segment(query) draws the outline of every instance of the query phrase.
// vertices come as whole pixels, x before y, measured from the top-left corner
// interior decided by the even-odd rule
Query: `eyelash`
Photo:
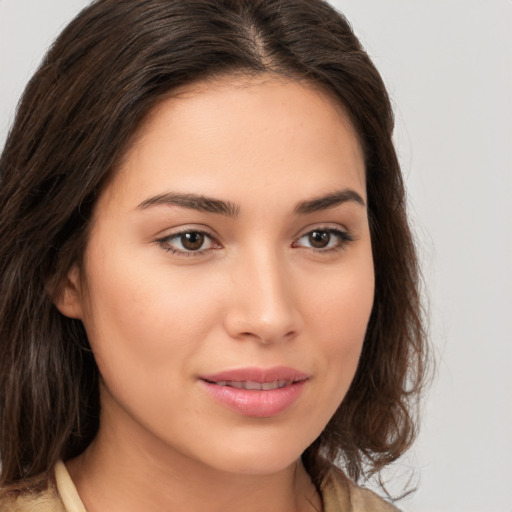
[[[175,249],[169,246],[169,243],[174,240],[179,240],[183,236],[187,234],[197,234],[202,235],[208,240],[215,245],[215,240],[213,236],[206,231],[198,229],[186,229],[179,232],[160,238],[155,241],[166,251],[174,255],[190,257],[204,255],[205,252],[211,250],[218,248],[219,247],[214,247],[206,249],[201,249],[193,251],[187,250],[183,250]]]
[[[188,229],[157,239],[156,242],[164,250],[174,255],[187,257],[202,256],[208,251],[220,248],[220,245],[211,234],[206,231],[198,229]],[[339,239],[335,246],[326,248],[305,247],[316,253],[329,253],[343,250],[347,245],[356,239],[348,232],[338,228],[326,227],[317,227],[302,234],[296,241],[292,243],[292,247],[300,247],[297,243],[302,239],[316,232],[326,233]],[[214,246],[206,249],[190,250],[186,250],[174,249],[169,245],[171,241],[178,240],[186,234],[191,234],[202,235],[211,242]],[[219,246],[215,247],[216,243]]]
[[[317,227],[310,230],[305,233],[296,240],[298,241],[316,232],[327,233],[331,236],[333,235],[339,239],[335,246],[326,248],[319,248],[309,247],[309,249],[317,253],[327,253],[339,251],[345,249],[347,245],[356,239],[347,231],[342,230],[338,228],[326,227]],[[296,242],[292,244],[293,247],[297,247]]]

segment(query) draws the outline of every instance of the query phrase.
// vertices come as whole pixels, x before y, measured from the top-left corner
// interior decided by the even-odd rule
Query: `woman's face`
[[[364,161],[354,130],[339,106],[330,98],[306,84],[265,76],[255,79],[202,82],[159,104],[140,128],[115,175],[97,202],[82,269],[72,268],[68,287],[57,305],[67,315],[82,318],[102,376],[102,411],[100,435],[109,435],[113,446],[169,460],[185,460],[220,470],[251,474],[269,473],[289,466],[321,432],[343,399],[355,373],[373,301],[374,276],[366,202]]]

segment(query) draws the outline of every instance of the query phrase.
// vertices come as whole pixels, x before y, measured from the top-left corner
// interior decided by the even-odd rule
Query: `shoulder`
[[[0,489],[0,512],[85,512],[85,508],[71,479],[64,463],[60,459],[54,467],[53,474],[39,476],[26,483],[25,487],[21,490],[5,490]]]
[[[58,483],[55,478],[55,469],[49,474],[41,474],[24,481],[20,484],[6,488],[0,489],[0,512],[66,512],[66,508],[63,503],[58,490]]]
[[[0,496],[0,512],[65,512],[62,502],[54,488],[49,489],[36,493],[16,495],[12,493],[6,493]]]
[[[339,469],[335,467],[331,467],[322,481],[320,488],[324,505],[324,512],[399,512],[398,508],[386,501],[370,490],[361,488],[357,486]]]

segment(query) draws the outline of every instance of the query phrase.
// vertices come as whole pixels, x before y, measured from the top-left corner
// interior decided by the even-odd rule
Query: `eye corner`
[[[324,226],[318,226],[309,229],[296,238],[291,245],[292,248],[301,248],[320,253],[328,253],[334,251],[344,250],[348,245],[358,239],[349,231],[340,227]],[[303,245],[301,240],[307,240]],[[316,240],[312,237],[316,236]]]
[[[205,256],[211,251],[222,248],[222,246],[216,237],[211,233],[203,229],[193,228],[183,228],[155,239],[154,242],[162,249],[166,252],[179,257],[190,257]]]

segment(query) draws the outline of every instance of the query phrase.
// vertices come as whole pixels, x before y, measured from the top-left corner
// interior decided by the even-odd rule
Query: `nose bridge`
[[[264,343],[270,343],[289,338],[298,332],[301,324],[300,317],[286,259],[273,246],[261,245],[240,254],[232,279],[234,292],[233,299],[228,316],[228,329],[234,337],[253,337]]]

